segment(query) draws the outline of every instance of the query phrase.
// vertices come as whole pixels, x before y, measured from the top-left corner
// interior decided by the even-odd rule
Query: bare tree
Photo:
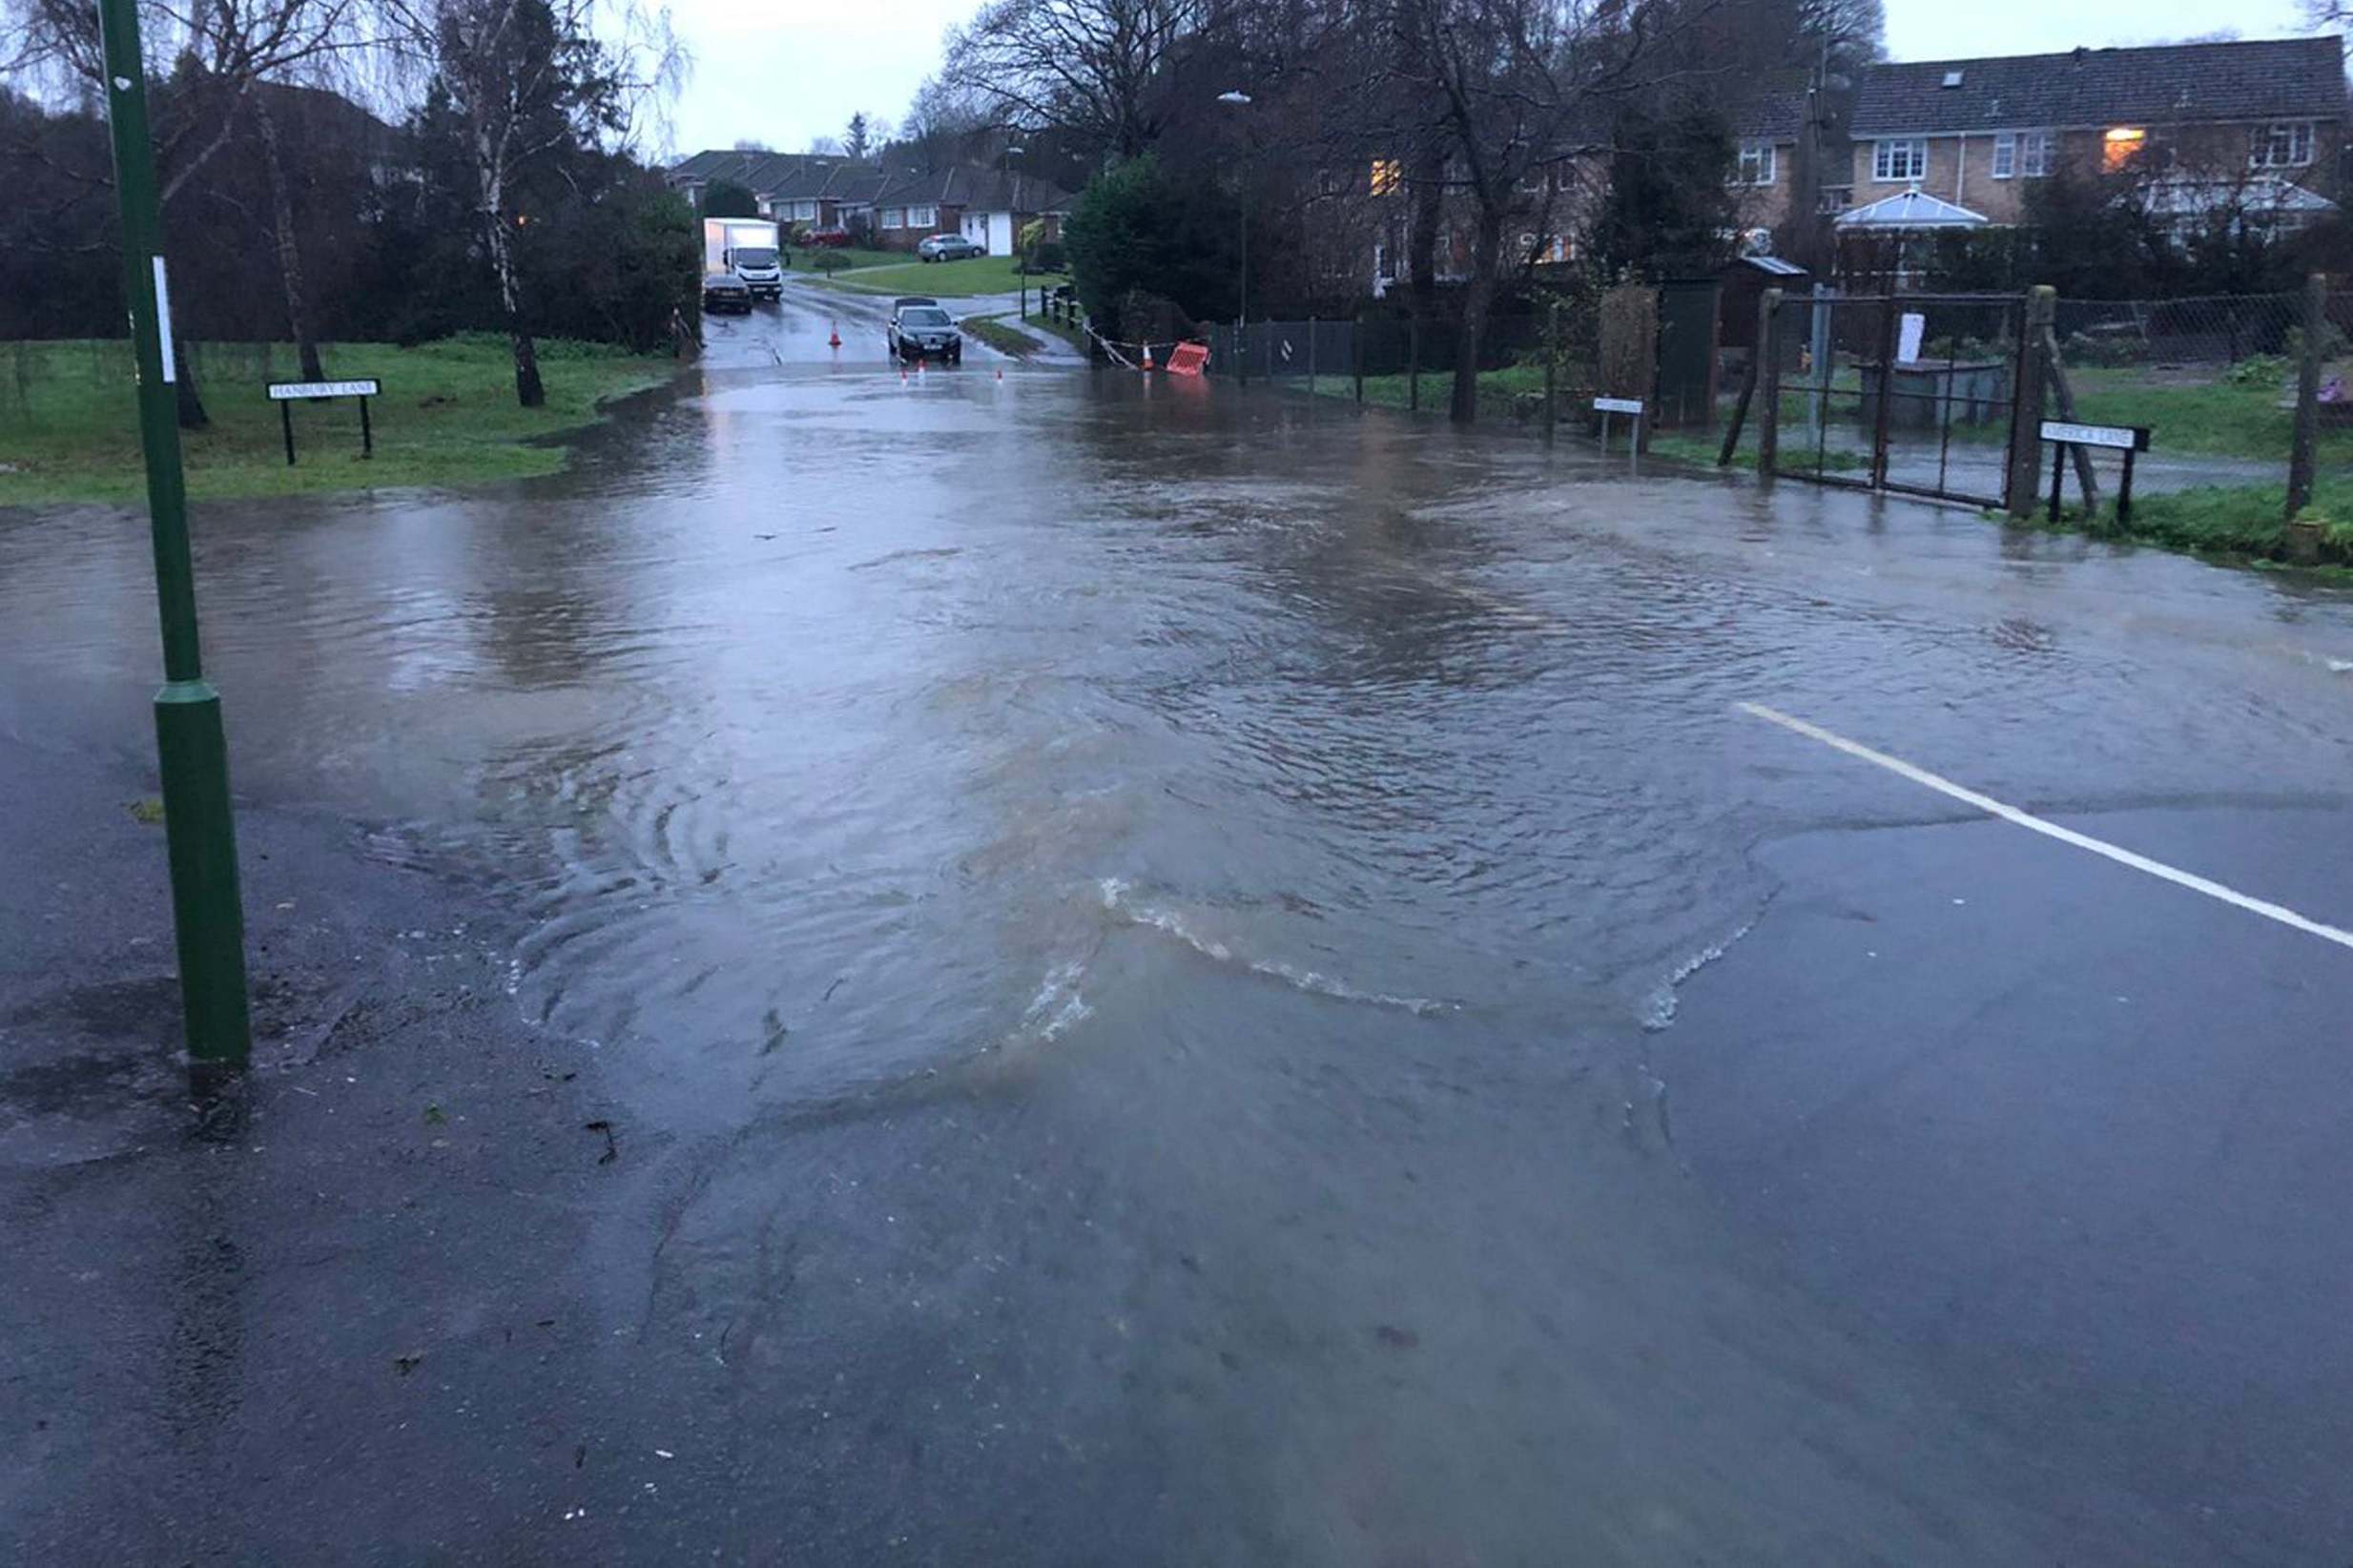
[[[968,137],[988,128],[991,115],[971,92],[945,78],[938,75],[926,78],[918,90],[899,126],[899,146],[909,150],[926,171],[936,170],[955,160],[955,155]]]
[[[1181,98],[1172,70],[1184,50],[1200,45],[1225,19],[1221,0],[995,0],[949,39],[944,79],[969,95],[1000,123],[1061,130],[1095,151],[1124,158],[1152,147]]]
[[[1372,126],[1424,180],[1437,168],[1438,200],[1469,233],[1450,416],[1464,423],[1476,417],[1477,368],[1491,308],[1508,271],[1526,264],[1528,258],[1506,249],[1505,235],[1530,219],[1538,230],[1551,225],[1553,206],[1583,158],[1607,148],[1609,120],[1616,106],[1680,70],[1669,42],[1713,8],[1713,0],[1388,0],[1369,12],[1363,53],[1373,73],[1351,97],[1368,110]],[[1427,191],[1416,193],[1415,230],[1431,221]]]

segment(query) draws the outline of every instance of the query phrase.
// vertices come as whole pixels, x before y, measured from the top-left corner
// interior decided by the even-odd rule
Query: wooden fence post
[[[1759,396],[1757,464],[1760,483],[1769,486],[1776,478],[1780,416],[1781,372],[1778,321],[1785,291],[1767,287],[1761,296],[1755,354],[1757,358],[1755,382]]]
[[[1364,351],[1365,320],[1363,311],[1358,311],[1352,327],[1351,347],[1354,402],[1361,406],[1364,401]]]
[[[1544,439],[1549,443],[1555,439],[1557,413],[1557,386],[1559,345],[1559,302],[1556,298],[1548,305],[1545,340],[1543,413],[1544,426]]]
[[[1417,309],[1409,320],[1409,411],[1419,411],[1420,335],[1420,317]]]
[[[2018,522],[2029,521],[2034,506],[2040,464],[2040,426],[2044,417],[2048,345],[2054,340],[2055,288],[2039,284],[2029,291],[2025,305],[2008,474],[2008,516]],[[1889,389],[1882,385],[1883,401]]]
[[[2298,387],[2283,522],[2293,523],[2303,506],[2309,504],[2315,477],[2315,453],[2318,430],[2318,396],[2324,353],[2328,279],[2325,274],[2312,273],[2305,279]]]

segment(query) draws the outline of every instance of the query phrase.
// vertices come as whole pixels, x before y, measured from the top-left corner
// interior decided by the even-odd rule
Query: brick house
[[[1852,202],[1860,207],[1914,190],[2003,225],[2021,221],[2031,182],[2067,168],[2138,172],[2149,182],[2190,191],[2259,181],[2290,196],[2281,206],[2321,212],[2337,195],[2338,166],[2344,140],[2347,92],[2341,39],[2331,37],[2074,51],[2062,53],[1872,65],[1861,74],[1850,124]]]
[[[1809,94],[1804,86],[1753,93],[1727,116],[1736,147],[1731,180],[1735,196],[1736,223],[1743,233],[1744,248],[1755,249],[1754,236],[1782,230],[1789,217],[1792,193],[1797,181],[1800,140],[1806,134]]]

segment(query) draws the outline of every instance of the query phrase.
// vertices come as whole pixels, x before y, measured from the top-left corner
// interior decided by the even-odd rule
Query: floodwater
[[[588,444],[570,474],[493,493],[200,508],[196,523],[210,669],[224,692],[240,791],[348,815],[375,854],[464,880],[511,919],[511,1004],[615,1086],[646,1160],[602,1234],[617,1389],[656,1369],[740,1479],[702,1522],[634,1540],[760,1548],[762,1510],[825,1477],[830,1551],[864,1559],[903,1537],[943,1560],[1837,1561],[2218,1560],[2136,1479],[1968,1414],[1930,1353],[1855,1334],[1712,1201],[1677,1139],[1676,990],[1740,941],[1780,891],[1757,847],[1801,828],[1918,823],[1933,803],[1765,732],[1732,705],[1759,699],[1903,749],[2007,799],[2085,800],[2125,778],[2143,800],[2341,790],[2353,609],[2327,591],[1786,485],[1781,495],[1303,399],[1182,381],[967,362],[904,379],[881,363],[871,307],[854,304],[838,359],[818,342],[836,312],[789,301],[783,317],[713,324],[712,361]],[[142,523],[96,508],[0,520],[0,640],[10,669],[88,696],[92,733],[136,745],[155,655]],[[800,1477],[773,1495],[743,1479],[788,1454]]]

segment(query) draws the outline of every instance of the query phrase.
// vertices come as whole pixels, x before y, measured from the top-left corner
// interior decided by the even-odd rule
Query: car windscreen
[[[915,307],[902,311],[900,318],[901,327],[925,328],[938,328],[952,325],[951,319],[944,310],[929,307]]]
[[[766,247],[744,247],[735,249],[733,254],[737,266],[769,267],[775,265],[777,258],[777,250]]]

